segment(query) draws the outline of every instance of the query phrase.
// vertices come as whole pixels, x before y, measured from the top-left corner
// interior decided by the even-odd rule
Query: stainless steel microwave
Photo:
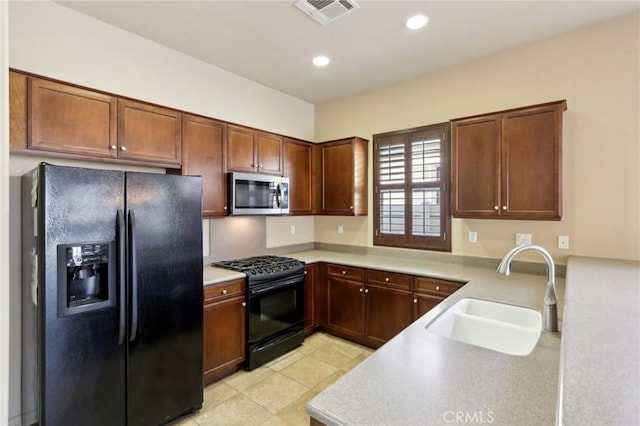
[[[228,175],[228,209],[230,215],[281,215],[289,213],[289,179],[285,177],[258,174],[230,172]]]

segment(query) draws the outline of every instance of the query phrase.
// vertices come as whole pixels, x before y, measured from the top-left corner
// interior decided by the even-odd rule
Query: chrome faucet
[[[558,332],[557,305],[555,286],[555,269],[553,260],[550,254],[543,248],[536,245],[527,244],[517,246],[508,252],[501,261],[496,272],[509,276],[510,272],[511,263],[516,255],[524,251],[534,251],[542,255],[547,265],[547,284],[544,297],[543,326],[544,330],[552,332]]]

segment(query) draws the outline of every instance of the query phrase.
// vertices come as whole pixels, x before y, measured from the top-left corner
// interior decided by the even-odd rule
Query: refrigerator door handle
[[[138,318],[137,287],[137,266],[136,245],[135,232],[136,222],[134,210],[128,210],[129,242],[129,260],[130,282],[130,287],[131,295],[130,300],[131,312],[131,326],[129,338],[129,341],[134,341],[137,334]]]
[[[124,213],[122,209],[118,209],[117,212],[117,237],[119,270],[118,273],[119,289],[120,293],[119,302],[120,307],[119,314],[118,346],[124,343],[126,328],[126,270],[125,266],[126,262],[126,239],[124,217]]]

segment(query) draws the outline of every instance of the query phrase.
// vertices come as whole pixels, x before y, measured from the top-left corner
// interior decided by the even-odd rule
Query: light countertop
[[[408,327],[352,370],[308,403],[306,409],[311,416],[328,425],[441,425],[467,423],[502,425],[560,424],[573,425],[596,424],[640,424],[640,280],[640,262],[576,257],[568,257],[565,295],[565,279],[556,279],[560,323],[562,334],[543,332],[537,345],[529,356],[512,356],[451,340],[424,331],[425,327],[442,312],[463,297],[472,297],[529,307],[541,311],[546,281],[544,276],[514,273],[507,277],[499,274],[491,267],[325,251],[313,250],[286,255],[309,263],[324,262],[467,282],[462,288]],[[206,266],[204,275],[205,285],[243,277],[243,274]]]
[[[426,425],[451,424],[462,415],[468,424],[472,418],[476,423],[512,425],[554,424],[556,412],[560,342],[559,334],[543,332],[539,342],[530,355],[523,357],[508,355],[451,340],[425,332],[425,326],[444,310],[462,297],[474,297],[529,307],[541,311],[546,281],[544,276],[512,273],[508,278],[491,269],[440,262],[430,262],[375,256],[313,251],[290,255],[305,261],[323,261],[469,282],[459,290],[380,348],[359,365],[309,402],[306,409],[311,416],[328,425]],[[561,317],[564,279],[557,280]]]

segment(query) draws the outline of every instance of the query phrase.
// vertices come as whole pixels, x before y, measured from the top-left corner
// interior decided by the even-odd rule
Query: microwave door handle
[[[280,184],[277,185],[276,198],[276,202],[279,209],[281,206],[282,189]]]

